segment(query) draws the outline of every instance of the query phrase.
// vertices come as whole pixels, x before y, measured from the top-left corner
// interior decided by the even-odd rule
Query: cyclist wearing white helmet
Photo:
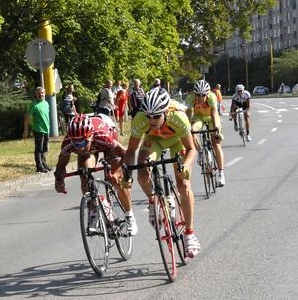
[[[215,94],[211,91],[210,86],[208,82],[204,80],[198,80],[194,85],[194,96],[191,100],[189,104],[189,108],[188,113],[192,125],[192,129],[196,131],[201,129],[207,123],[209,130],[217,129],[217,132],[211,134],[212,143],[215,153],[217,164],[219,168],[219,186],[225,186],[224,165],[224,156],[223,151],[221,145],[223,138],[221,131],[221,125],[220,118],[218,113],[217,104],[217,99]],[[193,135],[194,141],[198,150],[200,147],[199,142],[196,135]]]
[[[250,91],[245,90],[245,86],[241,84],[237,84],[235,88],[235,93],[232,97],[231,105],[230,110],[230,120],[234,119],[234,127],[235,131],[238,131],[238,126],[235,111],[236,113],[237,107],[238,108],[242,107],[244,111],[244,115],[246,130],[246,141],[249,142],[251,141],[251,138],[249,134],[250,124],[250,100],[251,96],[249,92]]]
[[[139,164],[145,163],[149,156],[153,160],[158,159],[161,154],[162,150],[170,148],[172,158],[177,152],[183,156],[184,162],[183,170],[180,174],[174,167],[175,176],[177,184],[177,188],[181,196],[182,202],[182,207],[186,223],[186,229],[184,235],[184,239],[188,256],[193,257],[200,251],[200,244],[194,233],[193,223],[194,207],[194,197],[191,186],[190,179],[191,167],[195,158],[196,152],[191,133],[191,127],[184,108],[176,101],[171,100],[169,94],[163,89],[158,87],[151,90],[146,94],[142,104],[141,109],[132,120],[131,129],[131,134],[124,161],[128,165],[135,165],[135,155],[142,140],[137,160]],[[150,170],[142,168],[138,170],[138,182],[149,200],[149,221],[154,227],[154,208],[152,192],[150,181]],[[124,186],[131,187],[132,180],[128,180],[127,182],[123,182]]]

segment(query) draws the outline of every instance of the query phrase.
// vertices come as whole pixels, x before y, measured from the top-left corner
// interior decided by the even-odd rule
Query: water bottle
[[[208,163],[211,164],[212,164],[212,156],[211,151],[208,150],[207,155]]]
[[[170,211],[170,215],[173,220],[175,217],[175,200],[173,195],[169,195],[168,197],[167,195],[167,200],[169,205]]]
[[[113,215],[110,203],[109,203],[104,195],[100,194],[98,197],[102,204],[106,215],[109,221],[113,221]]]
[[[197,164],[201,166],[202,166],[202,150],[200,150],[198,156]]]

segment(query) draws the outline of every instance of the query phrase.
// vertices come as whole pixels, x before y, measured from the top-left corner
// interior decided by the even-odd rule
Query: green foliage
[[[276,81],[280,83],[284,81],[287,85],[294,86],[297,82],[298,84],[298,50],[296,49],[292,49],[294,50],[289,50],[284,52],[280,57],[275,57],[274,60],[274,74]]]
[[[15,90],[9,89],[6,85],[2,83],[0,89],[0,120],[1,118],[0,127],[0,139],[14,137],[18,137],[18,138],[22,137],[23,129],[23,119],[28,106],[30,103],[28,96],[20,90]]]

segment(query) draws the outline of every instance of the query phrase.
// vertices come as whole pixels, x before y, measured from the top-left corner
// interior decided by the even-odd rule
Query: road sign
[[[40,38],[39,38],[30,42],[27,46],[25,55],[27,60],[31,66],[37,69],[45,69],[49,67],[54,61],[55,57],[55,51],[54,47],[48,40]]]

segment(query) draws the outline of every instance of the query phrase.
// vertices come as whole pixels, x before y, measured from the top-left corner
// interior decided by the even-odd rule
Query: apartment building
[[[252,29],[251,36],[252,36],[250,41],[245,41],[240,37],[238,32],[235,33],[234,37],[227,41],[221,53],[230,56],[228,57],[245,58],[248,60],[270,53],[272,47],[273,52],[294,48],[298,49],[298,0],[278,0],[276,6],[269,10],[266,15],[253,15],[251,19]]]

